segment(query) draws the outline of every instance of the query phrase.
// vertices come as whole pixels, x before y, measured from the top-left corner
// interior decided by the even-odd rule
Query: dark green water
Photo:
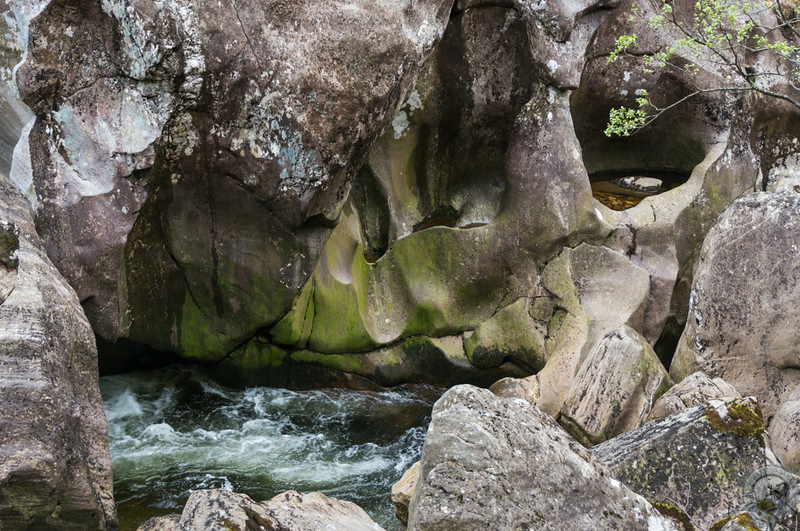
[[[155,515],[179,513],[192,491],[221,487],[243,493],[260,502],[286,490],[317,491],[359,504],[386,530],[401,529],[391,507],[390,489],[409,465],[418,459],[432,404],[441,391],[422,387],[404,388],[381,393],[340,390],[325,390],[301,392],[266,388],[232,390],[216,384],[197,369],[170,366],[157,372],[117,375],[100,379],[108,423],[121,531],[134,530],[144,520]]]

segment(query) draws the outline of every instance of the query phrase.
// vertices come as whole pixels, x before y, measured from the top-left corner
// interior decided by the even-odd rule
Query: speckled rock
[[[758,405],[750,399],[728,400],[712,400],[706,405],[692,407],[645,425],[592,448],[591,453],[611,470],[612,474],[634,491],[652,501],[679,508],[698,526],[704,529],[719,519],[735,513],[744,508],[743,488],[750,473],[770,463],[764,448],[764,425]]]
[[[676,529],[671,522],[654,510],[646,500],[635,494],[613,478],[586,450],[573,440],[547,415],[525,401],[500,398],[488,391],[463,385],[452,388],[436,403],[422,452],[420,477],[409,508],[408,530],[529,529],[555,530],[568,529]]]
[[[579,369],[557,421],[574,437],[585,446],[597,444],[641,425],[644,421],[657,398],[671,386],[671,380],[652,348],[645,339],[629,327],[624,326],[609,333],[591,350]]]
[[[37,235],[25,199],[0,173],[0,283],[5,297],[0,306],[0,453],[0,529],[52,529],[57,530],[116,529],[116,511],[112,497],[112,480],[107,427],[98,385],[97,354],[92,331],[74,292],[46,256],[42,242]]]
[[[244,529],[258,531],[322,531],[334,529],[358,531],[383,531],[361,508],[352,503],[331,498],[319,493],[302,494],[296,491],[287,491],[259,504],[245,495],[221,489],[194,492],[190,497],[179,520],[172,516],[154,518],[139,527],[139,531],[229,531],[233,529]]]
[[[720,378],[711,378],[699,371],[687,377],[664,393],[653,406],[648,417],[648,421],[668,416],[686,408],[703,404],[712,399],[742,398],[736,389]]]
[[[743,394],[757,396],[767,418],[774,414],[783,399],[800,384],[800,363],[796,346],[800,341],[800,326],[795,326],[792,321],[800,294],[800,255],[794,251],[800,246],[800,193],[791,190],[747,195],[733,203],[723,214],[705,239],[692,291],[689,319],[670,371],[677,381],[698,370],[702,370],[711,377],[721,377]]]
[[[800,475],[800,387],[798,387],[779,406],[769,425],[769,432],[771,437],[773,450],[783,466],[795,473]]]

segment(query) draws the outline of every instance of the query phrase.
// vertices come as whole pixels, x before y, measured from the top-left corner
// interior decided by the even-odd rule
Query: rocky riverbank
[[[106,529],[115,526],[105,422],[97,388],[98,372],[155,367],[177,360],[204,364],[218,380],[232,386],[384,388],[406,383],[491,386],[505,401],[469,387],[456,387],[438,407],[407,518],[412,528],[478,525],[478,512],[495,511],[484,520],[555,528],[557,521],[595,528],[690,525],[663,519],[680,509],[696,527],[745,525],[766,515],[735,516],[741,505],[734,493],[752,473],[746,459],[800,473],[800,363],[794,311],[800,298],[797,220],[800,216],[798,113],[783,97],[795,89],[789,81],[738,82],[713,58],[682,57],[687,67],[656,75],[643,74],[633,54],[608,62],[621,34],[637,34],[638,54],[664,49],[683,35],[678,27],[647,24],[660,7],[644,0],[406,0],[265,1],[243,0],[0,0],[0,336],[0,528]],[[751,440],[754,434],[725,431],[739,413],[758,418],[771,439],[735,458],[723,452],[710,468],[733,482],[699,475],[700,458],[660,440],[698,437],[713,456]],[[603,134],[611,108],[634,105],[643,93],[668,110],[632,137],[610,138]],[[554,452],[547,465],[571,472],[577,497],[541,480],[550,499],[520,498],[515,486],[531,492],[542,449]],[[745,72],[771,70],[774,55],[747,52]],[[247,511],[279,522],[282,509],[236,498]],[[482,509],[456,504],[461,482],[479,490]],[[694,467],[662,471],[642,451]],[[766,26],[779,24],[780,9],[762,9],[757,19]],[[436,435],[442,425],[471,426],[472,434]],[[691,19],[692,3],[677,3],[674,16]],[[475,434],[480,453],[458,449]],[[592,194],[620,194],[609,207]],[[694,93],[697,86],[730,88]],[[306,499],[293,494],[280,505]]]

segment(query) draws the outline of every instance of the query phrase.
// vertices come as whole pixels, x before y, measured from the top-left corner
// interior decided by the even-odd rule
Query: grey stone
[[[358,531],[383,531],[381,527],[374,523],[364,511],[353,503],[330,498],[320,493],[303,494],[296,491],[284,492],[267,501],[259,503],[245,495],[221,489],[194,492],[190,497],[179,520],[172,516],[153,519],[140,527],[138,531],[229,531],[233,529],[245,529],[255,531],[324,531],[334,529]]]
[[[700,369],[712,378],[721,377],[743,394],[757,397],[767,417],[772,417],[783,398],[800,385],[800,361],[796,346],[800,341],[800,327],[794,324],[800,291],[800,255],[795,250],[800,247],[800,194],[792,190],[770,193],[758,193],[744,196],[726,209],[705,239],[692,290],[689,318],[670,370],[674,379],[679,380]]]
[[[657,398],[671,386],[671,380],[652,348],[643,337],[626,325],[609,333],[600,340],[583,362],[573,382],[572,387],[566,398],[558,420],[561,425],[582,444],[589,446],[602,442],[641,425],[644,421]]]
[[[686,408],[703,404],[712,399],[742,398],[737,390],[720,378],[711,378],[699,371],[687,377],[664,393],[653,406],[648,417],[648,421],[668,416]]]
[[[547,415],[525,401],[497,397],[488,391],[462,384],[451,389],[436,403],[422,452],[420,477],[409,508],[409,530],[454,530],[535,529],[550,530],[573,529],[676,529],[671,522],[655,511],[648,502],[617,481],[586,450],[573,440]]]
[[[681,509],[700,529],[706,529],[719,519],[735,513],[744,507],[743,488],[749,475],[757,469],[771,463],[764,448],[764,426],[758,404],[751,399],[728,400],[712,400],[708,404],[689,408],[621,435],[592,448],[591,453],[608,467],[613,475],[634,491],[652,501]]]
[[[0,176],[0,282],[5,297],[0,306],[0,456],[0,529],[113,529],[116,525],[116,511],[112,497],[112,480],[107,428],[98,383],[97,353],[93,334],[74,291],[47,258],[42,242],[37,235],[25,200],[4,176]]]
[[[781,403],[769,425],[769,431],[771,438],[773,451],[783,466],[795,473],[800,475],[800,386]]]

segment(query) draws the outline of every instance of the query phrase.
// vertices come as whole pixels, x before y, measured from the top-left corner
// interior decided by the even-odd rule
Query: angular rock
[[[358,531],[383,531],[361,508],[352,503],[331,498],[319,493],[302,494],[296,491],[287,491],[259,504],[245,495],[221,489],[197,491],[190,496],[179,520],[172,516],[154,518],[139,527],[139,531],[229,531],[233,529],[275,531],[322,531],[336,529]]]
[[[0,529],[113,529],[116,525],[116,511],[112,497],[112,481],[106,421],[98,385],[97,353],[93,334],[74,291],[47,258],[42,242],[36,234],[27,204],[21,194],[0,173],[0,270],[4,271],[0,280],[5,298],[0,305],[0,474]]]
[[[630,327],[624,326],[603,337],[589,353],[578,372],[566,397],[558,421],[573,437],[586,446],[597,444],[641,425],[644,421],[657,398],[669,388],[671,382],[666,370],[647,341]]]
[[[730,385],[720,378],[711,379],[699,370],[671,388],[659,398],[653,406],[648,417],[648,421],[668,416],[681,410],[703,404],[712,399],[742,398],[740,394]]]
[[[679,380],[700,369],[712,378],[721,377],[741,393],[757,397],[767,418],[773,415],[784,397],[800,384],[800,359],[795,351],[800,339],[800,323],[795,322],[797,305],[800,300],[800,256],[795,250],[800,247],[800,193],[789,190],[770,193],[757,193],[744,196],[726,209],[705,239],[692,291],[689,319],[670,370],[674,379]]]
[[[613,475],[634,491],[650,500],[661,504],[666,508],[675,507],[686,513],[699,528],[706,529],[717,520],[737,512],[744,507],[743,488],[749,475],[756,470],[770,464],[764,446],[764,427],[760,409],[752,399],[739,399],[729,401],[713,400],[706,405],[696,406],[652,422],[594,447],[590,452],[601,462],[608,467]]]
[[[676,529],[672,523],[658,513],[642,498],[611,477],[608,471],[557,425],[553,419],[527,402],[497,397],[488,391],[465,385],[451,388],[434,406],[432,419],[422,452],[420,478],[409,508],[408,530],[548,529]]]
[[[392,486],[391,493],[391,497],[394,507],[395,514],[405,527],[408,523],[409,505],[419,479],[420,469],[420,463],[418,460],[405,472],[399,481]]]
[[[154,517],[149,519],[142,524],[137,529],[137,531],[174,531],[180,522],[181,516],[179,515],[166,515],[168,516]]]

